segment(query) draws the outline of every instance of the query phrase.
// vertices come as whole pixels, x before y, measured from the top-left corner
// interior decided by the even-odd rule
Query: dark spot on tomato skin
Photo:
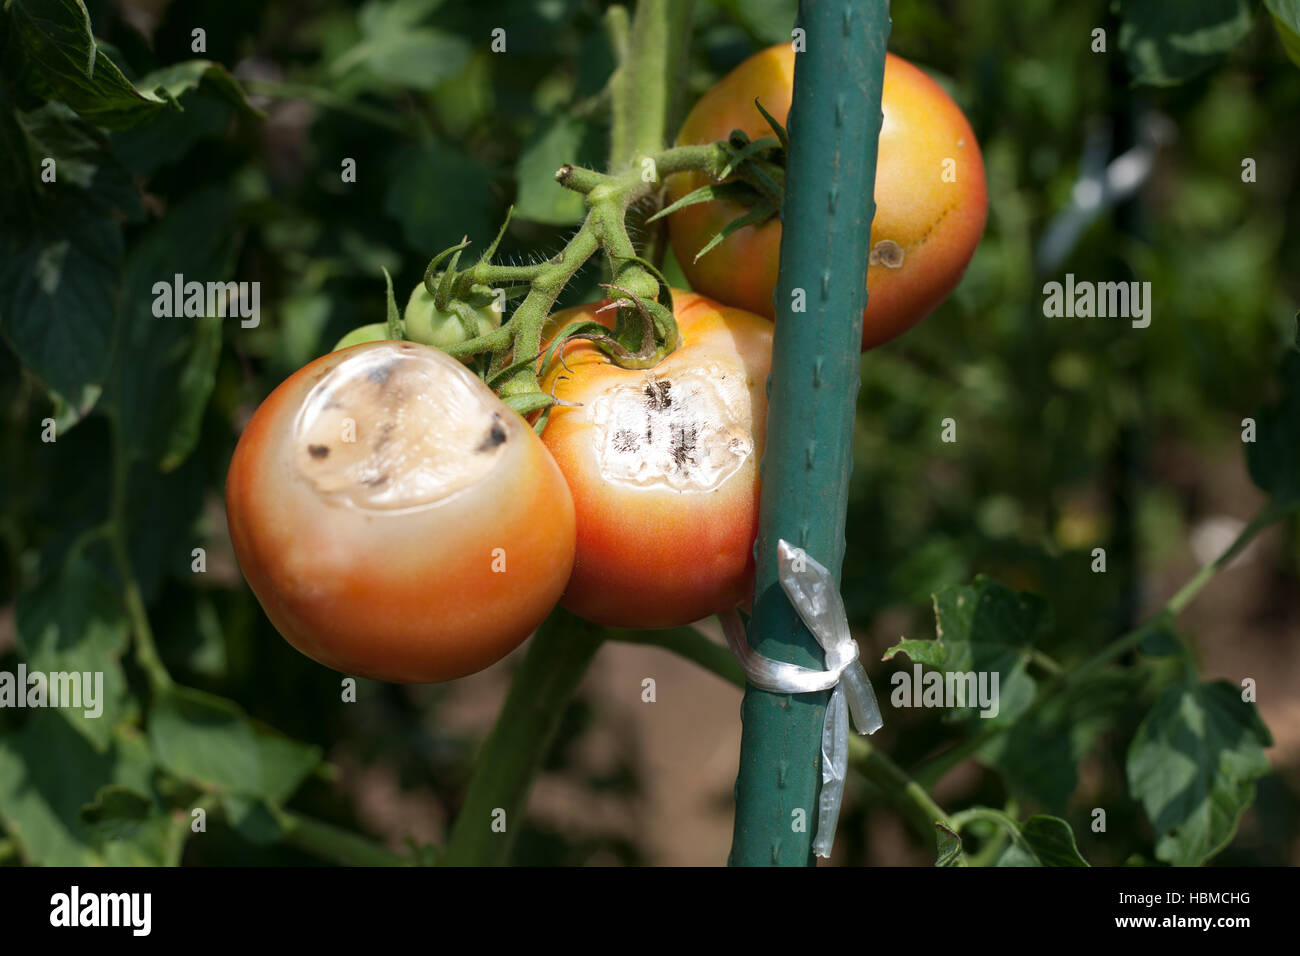
[[[664,380],[648,382],[644,390],[647,399],[646,406],[649,411],[660,411],[668,409],[672,404],[672,398],[670,394],[672,382]]]
[[[387,383],[394,369],[395,362],[387,362],[381,365],[378,365],[370,369],[367,373],[368,379],[376,384],[383,385]]]
[[[383,486],[389,481],[389,474],[382,474],[364,479],[362,483],[367,487],[372,488]]]
[[[372,449],[378,451],[390,440],[395,427],[393,422],[385,422],[381,427],[377,438]]]
[[[620,452],[625,453],[633,452],[638,449],[640,444],[636,435],[628,429],[620,429],[613,435],[613,444],[615,449]]]
[[[486,436],[474,450],[478,453],[486,453],[491,451],[506,442],[508,435],[498,415],[494,414],[492,423]]]
[[[329,456],[330,450],[328,446],[322,445],[308,445],[309,454],[316,459],[323,459]]]
[[[675,463],[680,467],[695,462],[695,453],[697,445],[697,430],[694,424],[686,424],[673,427],[670,445],[670,453]]]

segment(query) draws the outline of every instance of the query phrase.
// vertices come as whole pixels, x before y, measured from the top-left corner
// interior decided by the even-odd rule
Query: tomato
[[[384,340],[388,338],[388,332],[387,323],[375,323],[357,327],[346,334],[337,342],[332,351],[337,351],[362,343]]]
[[[468,336],[456,313],[439,309],[424,284],[420,283],[413,290],[404,311],[406,337],[410,340],[440,348],[444,348],[467,340]],[[487,334],[500,325],[500,315],[489,306],[473,310],[478,335]]]
[[[543,438],[573,492],[577,525],[576,558],[572,576],[561,603],[578,615],[601,625],[657,628],[684,624],[737,605],[750,595],[759,495],[759,463],[763,449],[772,324],[766,319],[684,291],[673,290],[674,310],[680,333],[680,346],[651,370],[619,369],[589,341],[574,341],[563,346],[564,364],[552,362],[542,386],[560,399],[580,405],[553,407]],[[576,320],[594,319],[612,327],[613,312],[597,313],[598,303],[561,312],[552,318],[552,331]]]
[[[889,53],[885,63],[881,127],[874,194],[877,206],[872,222],[862,349],[882,344],[911,328],[948,296],[964,272],[983,233],[987,212],[985,174],[979,146],[964,114],[940,86],[909,62]],[[778,218],[739,230],[695,262],[693,257],[723,226],[746,211],[735,203],[713,202],[687,207],[669,216],[670,237],[677,258],[693,289],[759,314],[774,318],[773,298],[777,281],[781,225]],[[697,144],[727,139],[733,129],[742,129],[753,139],[774,134],[754,105],[755,98],[783,124],[790,108],[795,55],[786,43],[749,57],[708,91],[689,114],[678,136],[678,144]],[[669,199],[675,200],[708,181],[704,174],[680,174],[669,179]]]
[[[330,353],[297,370],[260,405],[240,437],[225,486],[228,522],[239,566],[272,623],[294,647],[326,666],[354,675],[397,682],[442,681],[483,669],[520,644],[554,607],[566,583],[574,556],[574,508],[563,476],[532,429],[465,367],[438,350],[411,342],[383,341]]]

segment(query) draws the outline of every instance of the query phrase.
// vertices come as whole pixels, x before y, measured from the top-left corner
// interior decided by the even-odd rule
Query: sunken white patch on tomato
[[[621,385],[603,392],[590,406],[597,460],[602,474],[607,480],[633,486],[698,492],[715,490],[741,467],[754,451],[750,397],[743,371],[708,365],[663,375],[648,374],[639,385]]]
[[[519,420],[464,366],[438,350],[407,342],[385,342],[340,353],[340,360],[312,387],[293,425],[293,467],[322,497],[365,510],[393,511],[430,505],[478,482],[499,462],[521,426]]]

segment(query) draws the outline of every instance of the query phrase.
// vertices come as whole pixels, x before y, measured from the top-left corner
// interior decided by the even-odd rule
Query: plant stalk
[[[526,800],[533,781],[551,747],[567,707],[590,662],[603,640],[599,629],[562,610],[555,611],[532,638],[498,718],[475,760],[473,775],[439,865],[506,865],[523,822]]]

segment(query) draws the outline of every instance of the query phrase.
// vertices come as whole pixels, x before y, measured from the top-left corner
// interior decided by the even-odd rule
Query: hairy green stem
[[[626,12],[607,14],[607,27],[615,43],[615,53],[621,55],[611,86],[612,112],[609,169],[615,170],[632,161],[637,155],[656,152],[664,146],[678,104],[681,70],[685,57],[692,11],[691,0],[639,0],[630,28],[626,24]]]
[[[544,263],[523,267],[479,263],[461,273],[455,281],[456,294],[464,294],[473,285],[490,286],[528,281],[528,293],[505,325],[495,331],[446,349],[459,358],[510,347],[513,356],[530,356],[540,352],[544,326],[554,303],[565,286],[597,251],[603,248],[609,257],[617,285],[657,287],[657,280],[632,260],[638,255],[624,221],[629,206],[659,188],[665,175],[692,170],[715,174],[731,160],[720,143],[637,153],[628,167],[615,174],[601,173],[566,164],[555,175],[560,185],[586,195],[589,214],[561,253]],[[504,399],[542,395],[536,367],[531,364],[517,368],[497,389]],[[676,342],[675,328],[666,340]],[[626,347],[635,343],[621,342]]]
[[[875,784],[884,794],[889,802],[902,813],[911,827],[923,840],[934,841],[936,824],[943,824],[951,829],[955,828],[950,818],[926,790],[865,736],[851,735],[850,740],[850,758],[853,769]]]

